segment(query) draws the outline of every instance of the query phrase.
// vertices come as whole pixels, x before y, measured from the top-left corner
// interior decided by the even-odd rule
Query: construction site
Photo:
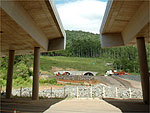
[[[2,0],[0,3],[0,17],[1,21],[0,26],[0,56],[1,60],[0,81],[0,91],[1,95],[0,100],[0,112],[5,113],[33,113],[31,112],[40,113],[125,113],[130,112],[137,113],[149,113],[150,109],[149,103],[150,99],[150,82],[149,57],[147,51],[150,51],[147,46],[150,42],[150,0],[134,0],[130,1],[122,0],[108,0],[107,4],[101,25],[99,25],[100,29],[98,34],[101,48],[107,48],[132,46],[136,47],[139,69],[135,69],[137,64],[131,63],[135,66],[128,65],[134,73],[130,73],[130,70],[125,68],[122,64],[118,67],[116,61],[111,59],[97,57],[93,57],[94,52],[90,52],[88,58],[82,58],[82,54],[78,54],[79,58],[67,56],[64,57],[61,52],[55,53],[55,51],[62,51],[68,48],[66,45],[67,35],[58,12],[54,0],[39,0],[35,1],[21,0],[14,0],[8,1]],[[33,64],[29,64],[31,59]],[[75,48],[79,46],[72,46]],[[21,86],[20,84],[27,84]],[[72,55],[74,53],[68,53]],[[18,67],[21,68],[19,71]],[[43,56],[48,54],[48,56]]]

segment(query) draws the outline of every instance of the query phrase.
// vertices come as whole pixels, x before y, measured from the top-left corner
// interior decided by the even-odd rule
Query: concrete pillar
[[[39,47],[35,47],[34,50],[34,58],[33,73],[33,80],[32,95],[32,100],[38,100],[39,86],[39,76],[40,62],[40,48]]]
[[[13,71],[14,59],[14,55],[15,51],[13,50],[9,50],[9,56],[8,67],[7,76],[7,80],[6,93],[6,98],[10,99],[9,98],[11,97],[12,87]]]
[[[137,37],[136,40],[137,38],[137,42],[138,54],[139,60],[140,68],[141,82],[143,94],[143,100],[145,104],[148,104],[149,102],[149,83],[148,70],[147,57],[146,53],[145,42],[144,37]]]

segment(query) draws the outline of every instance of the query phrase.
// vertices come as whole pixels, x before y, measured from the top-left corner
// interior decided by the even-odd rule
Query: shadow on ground
[[[118,108],[122,111],[122,113],[128,112],[129,113],[130,112],[135,113],[139,112],[137,113],[149,113],[149,105],[145,105],[142,101],[142,99],[116,99],[108,98],[104,98],[103,100],[112,105]]]
[[[49,108],[54,104],[55,104],[65,99],[66,97],[64,98],[60,98],[44,99],[36,100],[32,100],[29,98],[20,98],[4,99],[5,98],[1,99],[1,108],[0,112],[5,113],[14,113],[13,110],[15,107],[17,111],[17,113],[27,112],[30,113],[28,112],[42,113]]]

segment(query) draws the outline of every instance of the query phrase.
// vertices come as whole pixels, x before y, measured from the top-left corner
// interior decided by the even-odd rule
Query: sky
[[[80,30],[88,32],[97,33],[99,33],[99,31],[103,17],[105,10],[107,2],[107,0],[54,0],[60,17],[65,30]]]

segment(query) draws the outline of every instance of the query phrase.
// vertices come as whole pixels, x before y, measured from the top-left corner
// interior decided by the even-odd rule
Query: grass
[[[107,70],[111,69],[113,67],[106,66],[104,65],[108,62],[112,62],[114,61],[110,60],[107,58],[99,59],[101,58],[91,58],[75,57],[71,57],[55,56],[56,57],[50,56],[40,56],[40,72],[45,74],[52,75],[53,75],[53,72],[51,71],[52,67],[63,68],[61,69],[67,70],[67,68],[70,68],[81,71],[91,71],[98,72],[97,76],[98,75],[101,75],[103,73]],[[32,85],[32,81],[29,77],[23,78],[20,76],[15,77],[17,78],[13,78],[13,86],[14,88],[25,87],[31,87]],[[42,85],[46,85],[51,84],[55,85],[59,85],[61,84],[57,84],[57,82],[55,78],[50,78],[45,80],[41,79],[40,78],[39,83]],[[6,76],[1,76],[0,79],[0,86],[6,86]]]
[[[57,83],[57,82],[56,78],[49,78],[45,80],[44,79],[40,79],[39,82],[39,83],[44,84],[51,84],[56,85]]]
[[[41,62],[40,67],[42,72],[43,71],[51,72],[52,66],[60,68],[64,68],[62,69],[66,70],[66,68],[71,68],[81,71],[91,71],[98,72],[99,74],[103,73],[107,70],[113,68],[109,66],[105,66],[105,63],[109,62],[113,62],[112,60],[105,58],[102,59],[98,58],[91,58],[71,57],[55,56],[56,57],[48,56],[41,56],[40,59],[40,64]]]
[[[130,75],[135,75],[140,76],[140,73],[130,73]]]

